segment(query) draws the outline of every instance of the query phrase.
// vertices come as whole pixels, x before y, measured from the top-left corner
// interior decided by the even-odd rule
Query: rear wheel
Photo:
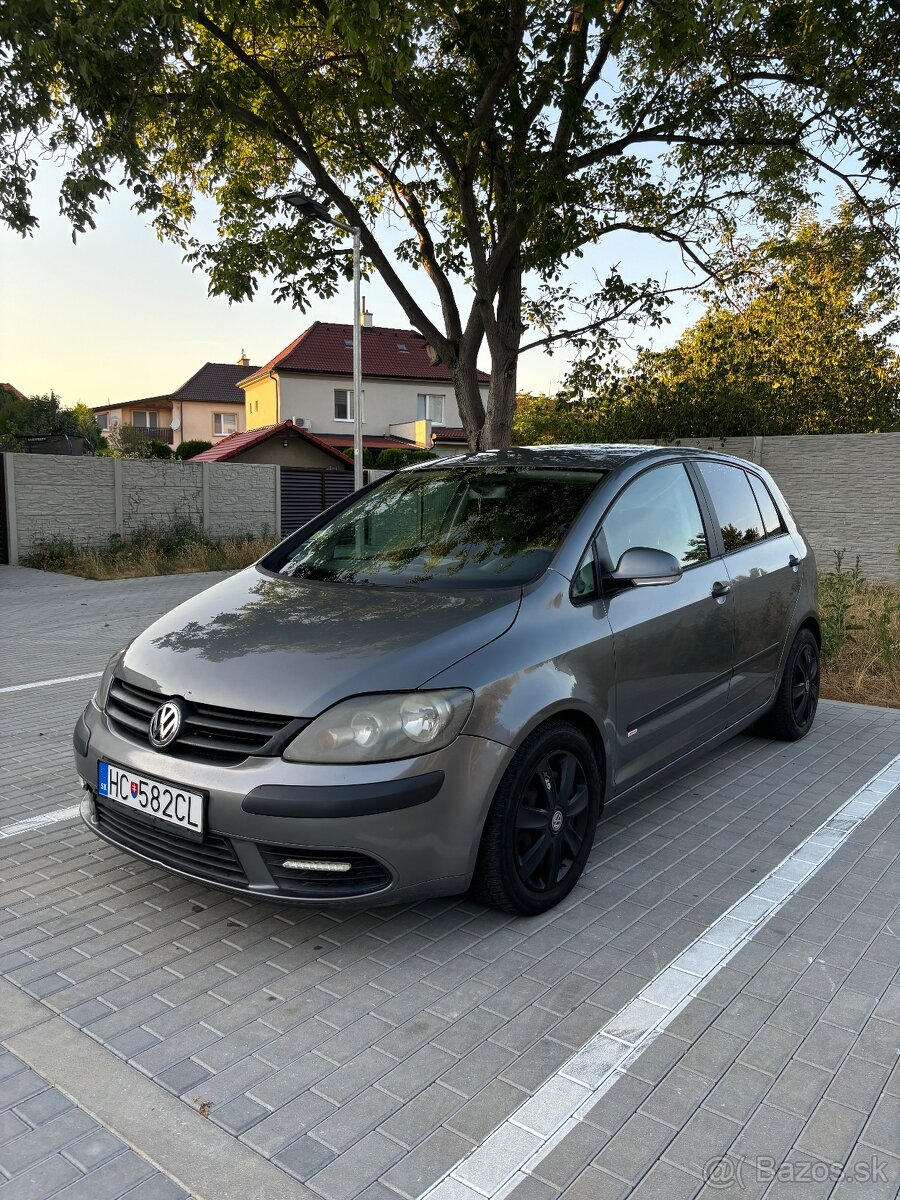
[[[791,648],[773,705],[769,712],[759,723],[759,731],[768,736],[788,741],[799,740],[809,732],[815,719],[820,692],[820,657],[818,644],[810,629],[800,629]]]
[[[529,915],[545,912],[569,893],[581,875],[591,849],[602,802],[603,787],[595,754],[585,735],[567,723],[556,721],[541,727],[523,743],[503,777],[485,823],[472,892],[480,899],[507,912]]]

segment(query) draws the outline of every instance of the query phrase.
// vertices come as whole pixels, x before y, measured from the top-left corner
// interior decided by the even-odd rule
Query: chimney
[[[244,367],[249,367],[250,361],[246,354],[245,350],[242,349],[240,357],[236,361],[236,365]]]
[[[373,328],[373,314],[367,309],[366,304],[365,297],[362,297],[362,311],[360,315],[360,319],[361,325],[365,328]]]

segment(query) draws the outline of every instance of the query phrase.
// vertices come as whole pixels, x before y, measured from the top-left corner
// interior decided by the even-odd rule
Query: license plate
[[[198,839],[202,837],[204,826],[204,796],[171,783],[160,781],[100,760],[98,764],[98,794],[131,809],[154,822],[176,827],[189,838]]]

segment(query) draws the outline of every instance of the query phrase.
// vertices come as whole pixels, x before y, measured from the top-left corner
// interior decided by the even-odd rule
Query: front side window
[[[213,413],[214,429],[214,435],[219,436],[227,435],[237,431],[237,415],[232,413]]]
[[[444,420],[444,394],[418,394],[417,401],[417,420],[427,419],[438,425],[442,425]]]
[[[95,413],[95,419],[101,431],[105,431],[109,429],[109,414],[105,412],[101,413]]]
[[[596,471],[490,467],[481,469],[451,468],[399,473],[347,507],[322,528],[276,552],[271,568],[284,575],[354,584],[448,588],[472,588],[520,585],[538,577],[549,564],[565,533],[603,475]]]
[[[132,414],[132,423],[134,427],[156,429],[158,426],[158,414],[154,411],[148,411],[134,410]]]
[[[614,569],[625,550],[636,547],[660,549],[673,555],[683,567],[709,559],[709,548],[698,503],[683,463],[665,465],[651,469],[633,481],[617,499],[604,519],[602,527],[609,555],[609,566]]]
[[[721,463],[701,461],[698,466],[711,497],[726,553],[754,543],[764,537],[762,518],[746,473],[742,468]]]

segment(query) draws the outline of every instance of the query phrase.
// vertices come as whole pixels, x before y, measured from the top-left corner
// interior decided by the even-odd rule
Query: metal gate
[[[325,509],[354,492],[353,473],[349,471],[323,471],[280,467],[280,537],[285,537],[318,515]]]
[[[0,451],[0,564],[8,564],[9,558],[8,524],[6,506],[5,465],[5,456]]]

